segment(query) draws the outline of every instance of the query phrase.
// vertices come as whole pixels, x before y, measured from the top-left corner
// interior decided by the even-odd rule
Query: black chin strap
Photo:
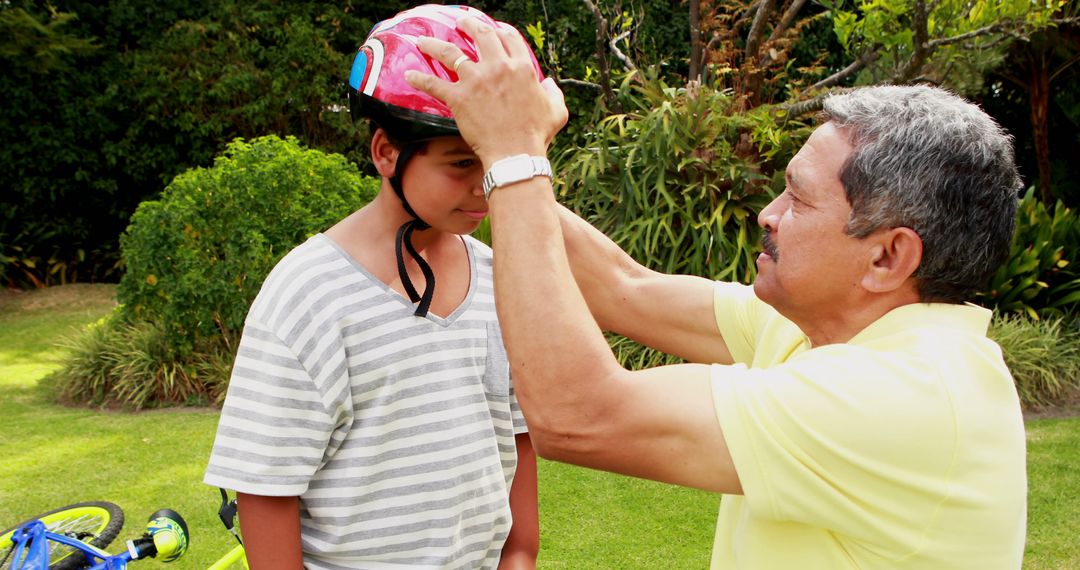
[[[435,284],[435,276],[429,265],[418,252],[412,242],[413,231],[431,228],[428,224],[419,218],[406,199],[403,191],[400,174],[419,146],[411,143],[403,146],[399,153],[395,167],[395,174],[389,181],[407,213],[414,218],[400,226],[396,234],[395,243],[395,252],[399,277],[411,301],[418,304],[413,315],[423,317],[427,315],[433,297]],[[425,277],[426,285],[422,295],[418,293],[407,271],[403,254],[403,246],[419,267]]]

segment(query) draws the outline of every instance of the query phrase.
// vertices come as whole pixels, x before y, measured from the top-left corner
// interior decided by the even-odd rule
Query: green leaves
[[[141,203],[120,243],[127,270],[117,291],[126,319],[156,322],[179,355],[189,352],[201,339],[227,337],[240,331],[248,308],[269,269],[291,248],[350,213],[374,197],[379,181],[360,175],[356,167],[340,156],[302,148],[294,137],[284,140],[272,136],[246,141],[239,139],[230,144],[225,154],[216,159],[214,167],[194,169],[178,176],[166,189],[161,200]]]
[[[1032,187],[1022,198],[1018,212],[1017,225],[1010,257],[998,270],[980,295],[981,301],[1001,313],[1023,313],[1034,319],[1047,316],[1071,313],[1080,308],[1080,275],[1077,263],[1080,252],[1080,217],[1059,201],[1052,213],[1036,198]]]
[[[159,200],[141,203],[120,243],[126,272],[117,290],[120,311],[73,343],[71,356],[59,375],[61,396],[68,401],[104,403],[118,402],[132,407],[213,402],[223,397],[230,365],[245,316],[266,275],[284,254],[313,234],[323,230],[375,197],[380,181],[363,175],[343,157],[301,147],[295,138],[282,139],[272,136],[249,140],[234,140],[212,168],[195,168],[176,177]]]
[[[738,112],[729,93],[704,87],[672,88],[656,77],[645,75],[640,83],[624,82],[619,95],[628,112],[603,118],[581,146],[567,150],[560,160],[559,197],[643,264],[660,271],[750,282],[756,273],[754,258],[760,241],[755,214],[771,199],[776,177],[804,134],[797,123],[781,127],[772,119],[768,108],[760,108],[748,114]]]
[[[860,77],[859,83],[897,82],[906,83],[922,77],[962,92],[974,90],[980,86],[983,73],[1000,62],[1008,39],[1025,35],[1045,26],[1060,4],[1059,0],[1041,1],[1019,0],[941,0],[933,2],[922,0],[838,0],[824,3],[831,14],[835,36],[850,56],[859,57],[872,53],[877,56]]]

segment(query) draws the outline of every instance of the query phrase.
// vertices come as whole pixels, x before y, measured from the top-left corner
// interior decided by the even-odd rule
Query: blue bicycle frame
[[[13,545],[11,563],[10,567],[14,570],[48,570],[50,564],[48,542],[50,541],[68,546],[76,550],[70,556],[84,556],[89,564],[87,570],[125,570],[129,562],[139,559],[154,557],[159,553],[153,535],[149,532],[138,539],[128,540],[127,551],[116,555],[111,555],[104,551],[79,540],[47,530],[44,523],[39,520],[34,520],[17,529],[12,536]]]

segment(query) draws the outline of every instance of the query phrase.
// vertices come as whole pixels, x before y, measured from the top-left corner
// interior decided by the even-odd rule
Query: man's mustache
[[[770,232],[766,232],[762,238],[762,246],[764,251],[775,261],[779,259],[779,252],[774,242],[772,241]]]

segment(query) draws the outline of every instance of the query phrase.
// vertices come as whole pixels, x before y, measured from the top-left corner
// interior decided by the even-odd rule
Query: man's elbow
[[[589,347],[582,347],[590,356],[568,359],[562,363],[548,363],[538,366],[514,366],[511,371],[517,390],[517,397],[529,427],[530,438],[536,454],[544,459],[579,464],[581,459],[592,457],[612,440],[622,401],[625,397],[622,376],[626,371],[619,364],[600,335],[591,346],[595,350],[588,353]]]
[[[531,416],[527,415],[530,437],[537,456],[553,461],[582,465],[583,460],[597,455],[603,448],[604,432],[596,427],[602,424],[601,420],[589,420],[595,416],[584,410],[578,410],[570,414],[555,414],[541,413]]]

